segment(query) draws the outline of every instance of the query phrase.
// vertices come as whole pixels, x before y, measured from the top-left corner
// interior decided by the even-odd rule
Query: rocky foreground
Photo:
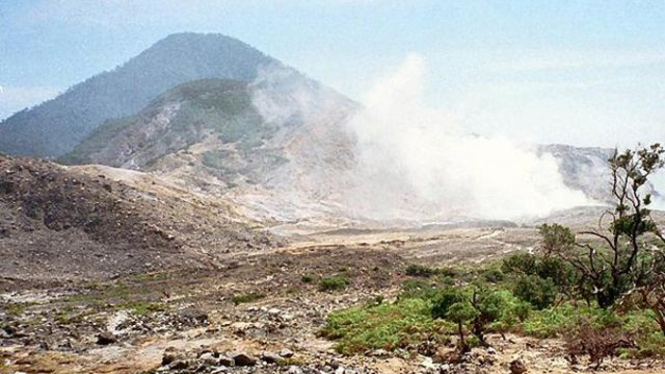
[[[230,257],[223,268],[213,270],[158,272],[124,277],[108,282],[91,282],[78,286],[67,286],[54,289],[17,291],[3,294],[0,336],[1,373],[388,373],[551,373],[594,372],[584,362],[573,366],[566,360],[562,341],[541,340],[513,335],[490,337],[491,348],[476,348],[464,356],[455,356],[453,347],[426,342],[407,349],[392,351],[373,349],[355,356],[344,356],[335,351],[335,342],[320,338],[319,333],[331,311],[355,305],[394,300],[400,284],[407,278],[404,269],[414,258],[405,259],[400,253],[422,253],[440,240],[476,237],[478,254],[489,245],[499,245],[507,234],[501,231],[489,238],[487,233],[466,230],[416,236],[412,240],[367,242],[344,245],[308,245]],[[614,358],[603,363],[601,371],[621,373],[659,373],[665,371],[664,363],[654,360],[631,360]],[[323,291],[310,277],[323,278],[343,272],[351,282],[345,290]],[[472,263],[479,258],[468,257],[460,261]]]

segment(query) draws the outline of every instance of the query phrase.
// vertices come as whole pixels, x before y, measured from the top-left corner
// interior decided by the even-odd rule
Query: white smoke
[[[378,219],[438,219],[448,217],[466,217],[492,219],[507,219],[525,216],[542,216],[557,210],[590,204],[586,196],[565,186],[554,157],[548,155],[538,156],[527,147],[520,146],[506,138],[487,138],[468,134],[456,127],[449,117],[423,104],[423,92],[426,69],[423,58],[412,54],[394,74],[378,81],[365,98],[365,110],[349,123],[349,129],[355,135],[357,143],[357,166],[355,171],[360,178],[357,186],[349,191],[348,203],[355,207],[356,213]]]

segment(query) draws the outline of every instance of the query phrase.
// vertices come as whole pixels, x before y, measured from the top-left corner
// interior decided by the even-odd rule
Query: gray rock
[[[287,372],[289,374],[303,374],[303,371],[297,366],[293,365],[291,366],[290,366]]]
[[[218,365],[219,361],[218,359],[214,357],[213,353],[209,352],[207,352],[202,354],[199,358],[203,363],[209,366],[214,366]]]
[[[108,331],[101,333],[97,336],[97,344],[100,345],[109,345],[117,342],[117,337],[112,333]]]
[[[388,357],[389,355],[389,354],[386,350],[382,349],[378,349],[373,351],[372,351],[370,355],[376,357]]]
[[[519,359],[514,359],[510,364],[510,370],[511,374],[524,374],[528,371],[526,367],[523,362]]]
[[[273,352],[268,351],[264,351],[263,353],[262,351],[261,359],[266,362],[269,363],[279,363],[283,361],[284,360],[280,355]]]
[[[290,350],[285,348],[285,349],[280,350],[279,355],[284,358],[290,358],[294,356],[294,352]]]
[[[218,374],[228,372],[229,369],[225,366],[221,366],[212,371],[211,374]]]
[[[175,361],[174,361],[168,365],[171,370],[181,370],[185,369],[189,367],[189,362],[186,360],[177,360]]]
[[[208,321],[208,315],[204,312],[198,309],[194,308],[187,308],[180,312],[180,316],[184,319],[190,320],[191,321],[200,323],[204,323]]]

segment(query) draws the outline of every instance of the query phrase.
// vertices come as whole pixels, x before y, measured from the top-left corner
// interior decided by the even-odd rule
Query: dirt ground
[[[375,233],[337,236],[328,234],[308,236],[288,247],[258,252],[254,251],[229,255],[223,267],[215,270],[160,272],[124,277],[110,282],[85,284],[45,290],[28,290],[3,294],[5,319],[15,331],[11,337],[0,339],[1,373],[126,373],[159,372],[214,372],[214,367],[199,364],[179,370],[161,365],[165,352],[176,352],[194,362],[206,352],[241,352],[260,358],[264,352],[290,352],[294,355],[281,365],[260,362],[253,366],[226,368],[229,372],[283,373],[415,373],[446,372],[440,367],[432,368],[427,358],[416,354],[374,354],[352,357],[341,356],[332,349],[334,343],[317,337],[317,331],[324,325],[327,314],[334,310],[371,301],[380,295],[387,300],[394,298],[400,284],[407,277],[403,274],[408,262],[471,264],[493,258],[498,253],[528,248],[535,230],[523,228],[476,228],[410,233]],[[467,368],[449,372],[470,373],[510,373],[510,362],[519,357],[530,373],[594,372],[584,366],[571,367],[564,358],[562,342],[510,336],[505,340],[493,335],[490,340],[495,350],[490,356],[485,350],[473,351]],[[614,360],[605,363],[601,371],[616,373],[664,373],[665,369],[662,362]],[[350,278],[351,284],[345,291],[334,293],[319,292],[315,284],[303,282],[304,276],[326,277],[342,272]],[[107,345],[99,345],[99,334],[111,330],[117,340]],[[255,300],[241,303],[234,302],[233,295],[258,295]],[[9,305],[24,305],[18,311]]]

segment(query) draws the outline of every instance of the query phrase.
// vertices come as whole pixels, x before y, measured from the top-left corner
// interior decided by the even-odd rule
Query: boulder
[[[248,354],[244,353],[236,353],[234,354],[233,354],[232,358],[236,366],[255,366],[258,360],[254,357]]]
[[[109,345],[117,342],[117,337],[112,333],[108,331],[101,333],[97,336],[97,344],[100,345]]]

